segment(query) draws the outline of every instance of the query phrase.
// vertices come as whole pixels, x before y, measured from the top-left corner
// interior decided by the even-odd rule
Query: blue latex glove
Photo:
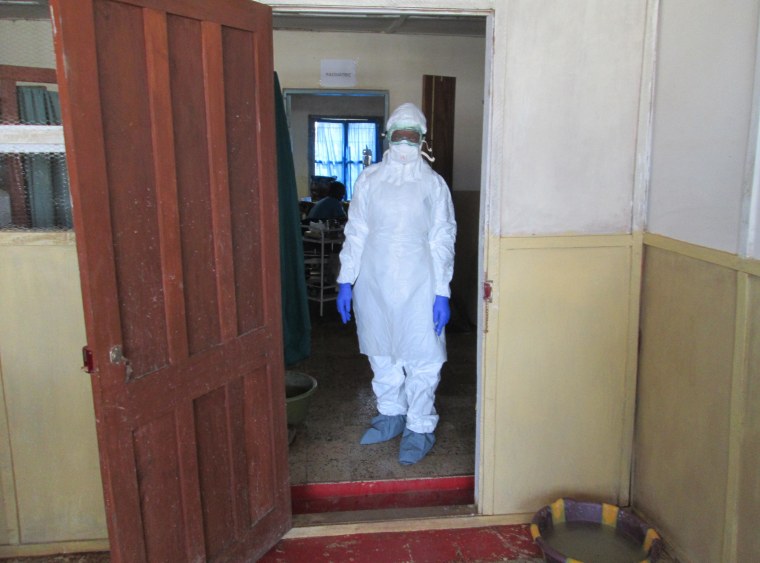
[[[443,329],[449,321],[451,315],[449,303],[449,298],[447,297],[436,295],[433,307],[433,320],[436,334],[440,336]]]
[[[351,314],[352,288],[350,283],[340,283],[338,286],[338,293],[336,302],[338,311],[344,325],[351,320]]]

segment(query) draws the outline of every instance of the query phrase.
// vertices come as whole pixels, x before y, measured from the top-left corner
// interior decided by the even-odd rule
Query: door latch
[[[486,280],[483,284],[483,299],[488,303],[492,302],[492,280]]]
[[[109,359],[110,363],[116,365],[120,364],[124,364],[125,368],[125,372],[126,380],[129,381],[131,377],[132,373],[132,367],[128,359],[123,353],[123,349],[121,345],[115,345],[110,348],[109,353]]]
[[[81,370],[91,375],[94,371],[94,360],[92,352],[87,345],[82,348],[83,364]]]
[[[122,345],[114,345],[109,351],[109,359],[112,364],[118,364],[125,360],[123,353]]]

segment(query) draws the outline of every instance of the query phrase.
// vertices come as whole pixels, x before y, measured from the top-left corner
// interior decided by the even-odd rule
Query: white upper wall
[[[631,229],[641,76],[646,24],[646,2],[598,0],[559,2],[552,0],[513,0],[507,4],[505,19],[497,27],[496,34],[506,34],[506,52],[496,54],[495,65],[506,65],[504,157],[500,174],[504,179],[501,191],[501,234],[523,236],[575,233],[592,234],[628,233]]]
[[[494,10],[493,111],[490,127],[493,146],[491,188],[498,216],[492,225],[506,235],[628,232],[631,227],[631,206],[646,3],[623,0],[579,0],[561,3],[550,0],[513,0],[503,4],[482,0],[459,3],[436,0],[392,3],[405,7]],[[760,193],[751,202],[742,200],[752,103],[760,0],[734,0],[728,10],[721,0],[669,0],[660,2],[648,231],[734,253],[744,245],[753,257],[760,258]],[[475,191],[480,185],[485,42],[479,39],[358,34],[311,34],[281,32],[275,33],[275,63],[283,87],[319,87],[319,61],[323,58],[356,58],[360,89],[389,89],[391,108],[404,101],[420,102],[422,74],[457,75],[454,189]],[[49,22],[0,21],[0,63],[52,67],[54,63]],[[334,7],[360,5],[370,0],[333,0]],[[742,217],[754,217],[754,227],[742,223]],[[268,3],[284,6],[292,3],[281,0]]]
[[[687,242],[734,253],[738,252],[742,238],[748,235],[741,229],[742,197],[752,104],[758,24],[758,0],[733,0],[729,3],[719,0],[669,0],[661,2],[659,28],[648,231]]]
[[[275,31],[274,36],[274,63],[282,88],[319,88],[321,59],[352,59],[357,61],[357,89],[388,90],[390,111],[402,103],[411,102],[420,105],[422,94],[422,78],[424,74],[456,77],[456,90],[454,150],[454,179],[452,188],[456,190],[479,190],[481,168],[485,54],[485,39],[477,38],[356,33],[326,33]]]
[[[55,68],[55,56],[54,52],[51,21],[47,20],[0,20],[0,64],[44,68]]]

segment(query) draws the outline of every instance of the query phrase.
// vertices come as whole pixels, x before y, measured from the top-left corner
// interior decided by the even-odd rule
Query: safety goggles
[[[394,129],[389,132],[389,139],[391,143],[400,143],[404,142],[410,144],[416,145],[421,143],[422,139],[422,132],[418,129]]]

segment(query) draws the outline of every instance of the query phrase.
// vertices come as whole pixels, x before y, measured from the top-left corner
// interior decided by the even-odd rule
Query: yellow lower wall
[[[88,375],[81,371],[81,351],[85,338],[79,277],[73,235],[68,233],[46,234],[0,232],[0,381],[3,401],[0,407],[0,457],[0,546],[7,546],[76,541],[79,549],[87,549],[86,540],[102,540],[107,538],[91,389]],[[9,551],[5,548],[0,548],[0,556]],[[58,550],[67,550],[67,545],[61,545]]]
[[[537,241],[503,240],[496,245],[499,268],[486,341],[484,397],[488,418],[484,418],[479,500],[486,514],[526,514],[558,496],[571,495],[614,501],[626,498],[632,416],[630,368],[636,342],[630,338],[637,308],[637,253],[630,236],[553,238]],[[90,386],[87,376],[80,371],[84,334],[74,242],[71,235],[0,235],[0,291],[3,297],[0,313],[0,357],[8,427],[0,426],[0,474],[3,490],[1,556],[56,542],[52,551],[65,550],[79,540],[97,540],[92,545],[107,547]]]
[[[639,259],[632,235],[600,237],[556,237],[496,240],[498,251],[489,250],[489,267],[496,286],[494,302],[488,309],[483,404],[483,440],[481,506],[486,514],[530,513],[561,496],[627,503],[633,409],[633,370],[636,356],[635,335],[638,305]]]
[[[488,239],[488,277],[494,281],[494,302],[486,309],[480,414],[479,501],[484,514],[528,514],[563,494],[627,504],[636,374],[641,242],[636,236],[611,237],[549,237],[542,239]],[[642,350],[638,400],[633,505],[663,532],[683,561],[750,561],[760,548],[754,526],[760,517],[760,477],[757,468],[760,449],[760,280],[756,263],[743,271],[743,261],[721,255],[711,261],[689,247],[648,236],[642,308]],[[90,383],[81,370],[80,349],[85,339],[73,236],[0,233],[0,416],[0,556],[107,548]]]
[[[636,426],[633,506],[664,534],[681,561],[756,561],[760,546],[755,527],[760,515],[760,478],[757,469],[760,454],[760,291],[755,262],[648,234],[646,241],[641,313],[641,339]]]
[[[748,298],[747,308],[748,314],[746,358],[747,375],[744,399],[743,431],[740,439],[740,462],[738,488],[737,521],[736,525],[737,561],[751,561],[760,557],[760,534],[757,529],[757,524],[760,520],[760,438],[760,276],[751,276],[748,281]]]

